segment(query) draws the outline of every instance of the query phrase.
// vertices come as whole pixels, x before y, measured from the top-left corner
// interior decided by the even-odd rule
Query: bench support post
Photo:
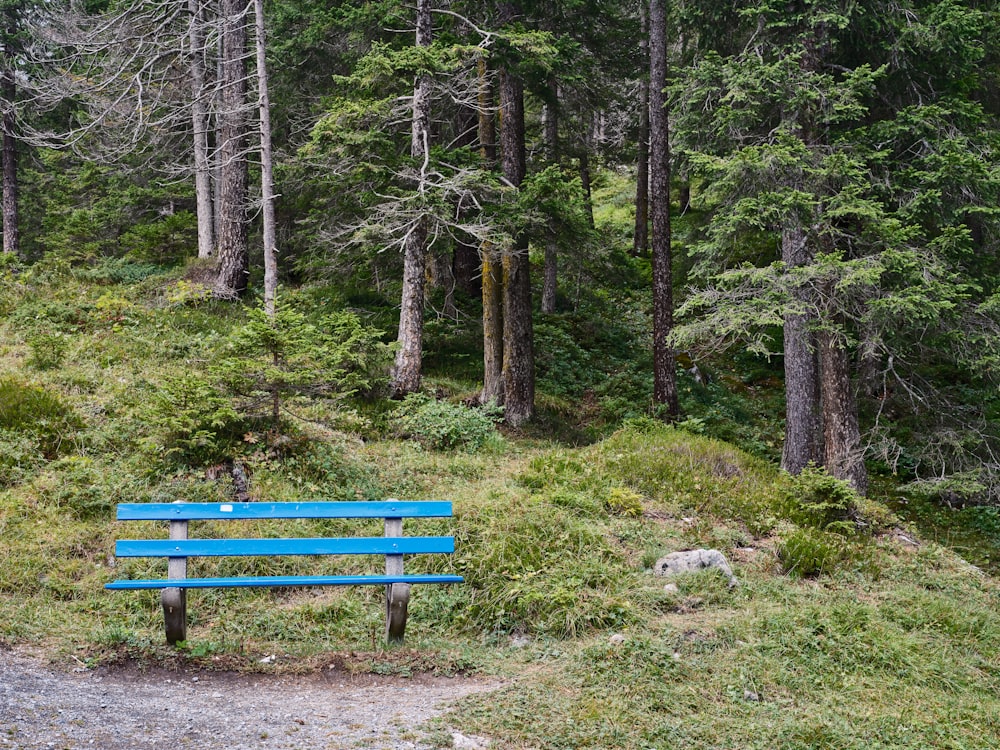
[[[404,583],[395,583],[386,585],[386,628],[385,632],[387,643],[403,643],[406,624],[410,591],[410,584]],[[403,575],[403,555],[386,555],[386,575]],[[385,537],[402,537],[402,518],[385,518]]]
[[[172,645],[178,642],[186,640],[186,590],[178,587],[164,588],[161,592],[161,604],[164,612],[166,636],[167,642]],[[187,557],[170,557],[168,561],[168,579],[181,579],[186,578],[187,564]],[[188,539],[188,521],[170,521],[170,540],[176,540]]]

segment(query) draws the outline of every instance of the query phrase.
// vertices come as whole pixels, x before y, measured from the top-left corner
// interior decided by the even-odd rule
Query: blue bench
[[[390,642],[403,642],[411,583],[456,583],[464,581],[459,575],[408,575],[403,573],[403,555],[454,552],[454,537],[403,536],[403,518],[452,517],[452,506],[449,501],[381,501],[277,503],[155,503],[121,504],[117,506],[117,520],[122,521],[169,521],[169,539],[119,540],[116,544],[115,556],[122,558],[166,557],[168,561],[167,579],[122,579],[106,584],[105,588],[115,590],[160,589],[168,643],[186,640],[186,590],[195,588],[270,587],[344,585],[384,585],[386,589],[386,639]],[[204,556],[280,556],[285,555],[385,555],[385,575],[303,575],[196,578],[187,576],[188,558]],[[188,522],[208,520],[269,520],[274,519],[384,519],[384,537],[206,539],[188,537]]]

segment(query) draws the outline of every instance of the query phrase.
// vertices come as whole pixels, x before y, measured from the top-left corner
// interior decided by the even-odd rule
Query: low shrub
[[[812,528],[798,528],[784,536],[778,546],[777,555],[784,572],[797,577],[814,577],[830,572],[849,556],[844,538],[837,534]]]
[[[60,331],[53,332],[39,332],[27,337],[27,343],[31,353],[27,363],[36,370],[43,371],[58,369],[63,365],[68,347],[68,337]]]
[[[444,401],[439,401],[423,394],[411,394],[402,401],[393,419],[393,424],[402,435],[416,440],[429,449],[445,451],[459,449],[473,452],[482,448],[490,442],[498,439],[496,424],[501,417],[502,411],[499,407],[486,407],[475,409]]]
[[[72,443],[83,424],[80,418],[54,394],[44,389],[8,377],[0,379],[0,429],[30,435],[36,440],[38,448],[47,459],[53,458],[66,449]]]
[[[790,521],[803,528],[849,535],[856,533],[857,527],[852,519],[857,513],[858,495],[846,481],[830,476],[824,467],[808,466],[798,475],[790,477],[785,491],[779,499],[779,512]]]

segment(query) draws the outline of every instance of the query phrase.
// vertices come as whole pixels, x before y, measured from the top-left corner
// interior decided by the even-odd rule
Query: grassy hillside
[[[705,435],[714,420],[738,433],[730,405],[701,394],[713,407],[678,430],[641,417],[619,423],[552,387],[542,393],[543,418],[530,434],[501,434],[459,403],[475,386],[447,354],[462,332],[430,331],[440,368],[429,384],[443,400],[426,399],[393,408],[365,381],[368,363],[352,358],[339,393],[288,393],[284,429],[274,431],[243,397],[219,390],[226,363],[246,366],[247,310],[210,303],[179,275],[127,264],[111,264],[88,274],[59,269],[5,277],[0,288],[0,560],[0,644],[39,644],[57,657],[92,664],[127,659],[245,669],[294,670],[329,666],[406,675],[419,670],[488,672],[507,677],[503,693],[463,703],[462,726],[511,748],[994,748],[1000,745],[1000,593],[995,580],[931,541],[921,541],[878,502],[860,500],[820,473],[791,481],[766,460],[767,430],[757,430],[756,455]],[[412,568],[457,571],[468,581],[463,586],[415,587],[405,649],[383,649],[381,591],[360,589],[196,592],[189,595],[189,641],[177,649],[165,646],[156,592],[105,592],[102,583],[164,564],[113,561],[113,541],[130,530],[112,521],[115,502],[231,499],[235,494],[227,457],[244,467],[252,499],[398,497],[454,500],[455,520],[426,522],[421,530],[454,532],[458,551],[450,560],[414,561]],[[733,589],[715,572],[679,578],[670,590],[649,569],[664,553],[699,547],[721,549],[741,583]],[[313,322],[345,301],[313,299],[301,291],[296,298]],[[250,559],[255,574],[308,569],[309,563]],[[316,351],[297,364],[301,371],[319,367]],[[206,575],[234,564],[197,562]],[[549,384],[569,378],[553,365]],[[357,345],[377,360],[376,346]]]

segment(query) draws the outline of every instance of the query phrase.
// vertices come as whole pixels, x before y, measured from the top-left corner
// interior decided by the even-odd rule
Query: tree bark
[[[2,93],[4,110],[2,117],[2,206],[3,252],[20,256],[19,193],[17,158],[17,142],[15,132],[15,120],[13,102],[16,95],[16,87],[12,73],[6,69],[2,74]]]
[[[650,0],[650,201],[652,221],[653,294],[654,312],[653,330],[654,338],[654,402],[664,406],[670,419],[679,416],[674,353],[667,340],[673,328],[672,258],[671,240],[669,124],[664,91],[667,83],[667,14],[665,0]]]
[[[531,295],[527,239],[523,233],[514,240],[514,246],[503,253],[503,370],[505,421],[512,426],[521,426],[533,417],[535,387]],[[503,68],[500,73],[501,151],[503,176],[513,185],[519,187],[523,181],[526,170],[524,105],[522,80],[508,69]],[[505,3],[504,14],[509,22],[520,14],[515,3]]]
[[[544,257],[543,282],[542,295],[540,305],[542,313],[549,314],[555,313],[556,309],[557,286],[558,280],[558,250],[555,237],[546,237]],[[559,159],[558,134],[558,97],[559,93],[556,78],[549,78],[548,89],[550,101],[546,103],[544,110],[544,130],[546,153],[546,159],[553,164],[557,164]]]
[[[424,318],[424,293],[428,231],[426,219],[421,215],[405,239],[403,285],[397,351],[391,378],[391,393],[397,398],[418,390],[420,386],[422,363],[422,337]],[[418,164],[419,172],[417,190],[422,195],[425,191],[426,162],[429,157],[431,80],[428,74],[420,74],[414,84],[411,129],[411,155]],[[432,42],[432,21],[430,0],[418,0],[416,20],[416,46],[429,47]]]
[[[18,32],[17,11],[14,7],[6,7],[3,19],[5,35],[2,68],[0,75],[0,97],[2,97],[2,158],[2,208],[3,252],[20,256],[19,195],[16,128],[14,103],[17,93],[16,82],[14,76],[14,58],[16,51],[11,48]]]
[[[784,315],[784,365],[786,406],[785,437],[781,467],[792,474],[798,474],[811,463],[817,465],[823,465],[822,426],[819,371],[815,338],[811,329],[812,316],[807,312],[795,311]],[[808,263],[812,259],[802,227],[791,227],[782,233],[782,260],[789,269]],[[804,290],[794,290],[793,294],[802,309],[811,309],[811,302]]]
[[[830,475],[848,482],[861,494],[867,494],[867,475],[864,463],[856,399],[851,380],[850,354],[833,333],[824,332],[819,335],[819,352],[822,400],[825,465]]]
[[[649,219],[649,137],[650,119],[649,115],[650,99],[649,79],[647,74],[640,77],[639,106],[639,127],[637,149],[636,192],[633,255],[637,257],[645,257],[649,251],[648,223]],[[640,40],[640,56],[642,63],[648,65],[649,48],[648,37],[648,16],[645,2],[639,2],[641,27]]]
[[[585,202],[585,209],[587,214],[589,227],[594,230],[595,224],[593,211],[591,175],[589,156],[590,143],[589,138],[585,140],[579,159],[579,171],[581,182],[581,187],[584,194]]]
[[[266,59],[266,43],[263,0],[254,0],[256,39],[256,54],[259,106],[260,145],[262,172],[261,176],[262,198],[263,250],[264,272],[264,304],[266,314],[273,318],[275,311],[278,276],[276,237],[275,202],[271,132],[270,105]]]
[[[248,140],[246,109],[247,97],[247,67],[245,55],[247,36],[245,5],[237,0],[221,0],[222,30],[222,61],[220,135],[220,226],[217,274],[214,292],[217,297],[231,299],[239,297],[246,291],[248,282],[249,258],[246,208],[249,178],[247,158]]]
[[[483,311],[484,383],[480,398],[481,403],[504,404],[503,372],[503,294],[502,263],[500,255],[492,244],[485,242],[480,249],[481,259],[481,287]],[[481,156],[486,164],[493,169],[496,165],[498,156],[496,130],[494,115],[494,94],[485,58],[480,58],[478,63],[479,85],[478,95],[479,115],[478,132]]]
[[[191,16],[189,33],[192,98],[191,114],[192,118],[197,223],[198,227],[198,258],[210,258],[215,249],[215,223],[211,167],[209,155],[209,126],[207,109],[205,101],[205,78],[206,80],[204,18],[202,0],[187,0]]]

